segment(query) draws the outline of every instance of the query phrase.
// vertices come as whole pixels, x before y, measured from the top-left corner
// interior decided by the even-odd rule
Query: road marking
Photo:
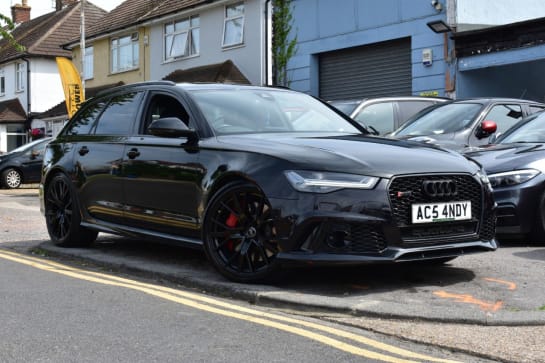
[[[467,294],[459,294],[449,293],[445,291],[437,291],[433,293],[433,294],[442,298],[446,298],[453,299],[457,302],[464,303],[474,304],[478,306],[485,311],[492,311],[494,312],[502,308],[503,304],[501,300],[494,303],[489,302],[481,300],[475,298],[471,295]]]
[[[516,283],[511,282],[503,280],[492,278],[484,278],[484,280],[491,282],[495,282],[501,284],[503,284],[507,286],[509,290],[515,290],[517,287]]]
[[[56,273],[82,280],[106,285],[122,287],[131,289],[197,309],[277,329],[308,338],[348,353],[386,362],[416,362],[379,353],[355,346],[333,338],[309,330],[281,323],[282,322],[295,324],[327,333],[336,336],[352,340],[389,353],[412,359],[418,359],[431,362],[439,362],[450,363],[455,361],[433,357],[399,348],[346,331],[315,323],[243,307],[195,294],[166,287],[153,285],[119,277],[96,272],[83,270],[66,265],[0,249],[0,258],[19,263],[50,272]]]

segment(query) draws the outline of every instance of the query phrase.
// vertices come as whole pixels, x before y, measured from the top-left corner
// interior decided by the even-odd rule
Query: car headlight
[[[540,171],[533,169],[525,169],[521,170],[516,170],[512,171],[493,174],[489,174],[488,177],[493,188],[497,187],[501,187],[520,184],[529,181],[540,173]]]
[[[297,190],[303,192],[326,193],[341,189],[373,189],[380,179],[376,177],[342,173],[311,171],[285,171],[285,175],[292,186]]]

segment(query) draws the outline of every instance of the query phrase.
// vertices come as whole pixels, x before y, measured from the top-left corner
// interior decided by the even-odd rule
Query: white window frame
[[[94,48],[92,45],[85,48],[84,70],[83,75],[84,79],[87,80],[92,79],[94,76]]]
[[[164,24],[163,29],[164,42],[163,43],[164,48],[163,57],[165,62],[187,57],[198,56],[200,52],[200,15],[194,15]],[[177,41],[181,41],[181,47],[184,51],[177,51],[174,53]],[[172,32],[169,32],[168,27],[172,27]],[[183,23],[187,23],[188,26],[184,27]]]
[[[139,35],[137,31],[128,35],[114,38],[111,39],[110,44],[110,48],[111,63],[110,67],[111,73],[119,73],[132,70],[137,69],[139,65]],[[123,64],[122,59],[122,50],[130,49],[130,58],[126,64]]]
[[[222,41],[222,47],[226,48],[240,45],[244,43],[244,23],[245,11],[244,2],[240,2],[229,5],[226,5],[224,11],[224,23]],[[227,44],[226,38],[229,34],[228,29],[228,24],[235,24],[240,21],[241,30],[237,40],[235,39]],[[239,13],[234,13],[233,15],[229,15],[229,11],[235,9],[240,6],[242,7],[242,11]]]
[[[15,70],[16,68],[15,81],[15,88],[16,92],[21,92],[25,90],[25,64],[23,63],[16,63]]]

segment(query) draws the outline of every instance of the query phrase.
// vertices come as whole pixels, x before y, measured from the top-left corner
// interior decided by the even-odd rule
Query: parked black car
[[[287,90],[252,86],[175,84],[168,82],[152,82],[115,88],[85,103],[46,150],[40,194],[41,206],[52,242],[66,246],[92,243],[99,231],[150,238],[203,248],[217,270],[229,279],[246,282],[255,281],[274,275],[283,263],[359,263],[428,260],[444,262],[463,254],[494,250],[495,211],[489,182],[479,166],[456,153],[420,144],[367,136],[367,130],[309,95]]]
[[[446,102],[449,98],[412,96],[401,96],[399,97],[382,97],[359,99],[330,101],[329,103],[364,126],[376,131],[377,134],[384,135],[392,132],[397,129],[415,114],[427,107],[440,103]]]
[[[517,235],[526,237],[533,241],[545,242],[545,113],[541,112],[528,117],[516,125],[496,140],[496,144],[481,148],[466,151],[466,155],[480,162],[487,172],[494,191],[494,195],[498,205],[498,222],[497,233],[505,235]]]
[[[465,148],[488,144],[490,136],[495,133],[499,136],[519,121],[525,116],[545,109],[545,104],[527,100],[502,98],[472,98],[474,99],[457,100],[444,103],[428,108],[415,115],[402,126],[391,134],[390,137],[430,143],[454,150],[461,150]]]
[[[0,155],[0,177],[1,175],[0,186],[11,189],[20,187],[22,183],[39,183],[41,176],[41,169],[44,149],[51,138],[44,138],[28,143],[17,148],[6,154]]]

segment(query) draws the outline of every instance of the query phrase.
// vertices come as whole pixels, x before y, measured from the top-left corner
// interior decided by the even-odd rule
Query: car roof
[[[503,102],[524,103],[528,103],[544,105],[543,103],[536,101],[531,100],[514,98],[502,97],[474,97],[470,98],[466,98],[458,99],[450,101],[450,103],[473,103],[477,102],[485,104],[497,102]]]
[[[331,100],[328,102],[332,104],[339,103],[357,103],[367,101],[388,101],[411,100],[430,100],[442,102],[452,100],[446,97],[424,96],[382,96],[380,97],[372,97],[353,99],[349,99]]]

